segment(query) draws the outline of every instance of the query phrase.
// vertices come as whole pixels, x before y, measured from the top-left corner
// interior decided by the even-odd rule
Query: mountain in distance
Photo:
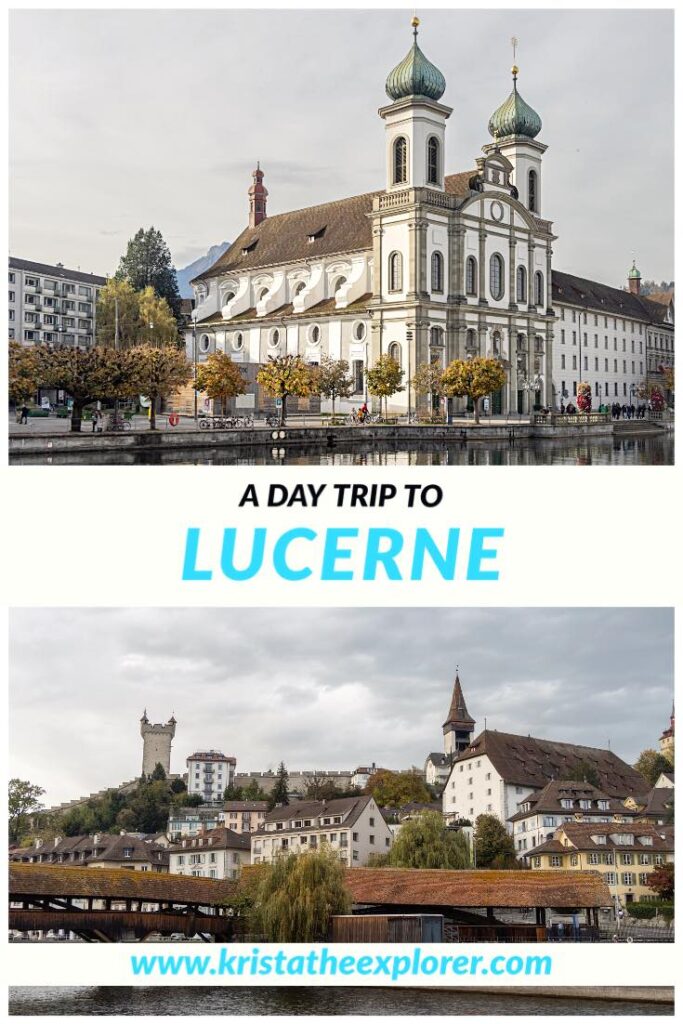
[[[193,291],[189,283],[192,279],[214,264],[223,253],[227,250],[231,243],[229,242],[224,242],[219,244],[211,246],[206,254],[185,267],[176,270],[176,273],[179,291],[182,298],[193,298]]]

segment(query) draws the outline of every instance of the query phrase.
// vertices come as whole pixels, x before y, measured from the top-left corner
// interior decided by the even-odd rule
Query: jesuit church
[[[470,168],[450,174],[444,166],[445,135],[452,109],[442,101],[447,86],[443,74],[425,57],[418,44],[418,18],[413,18],[413,42],[406,56],[388,75],[385,88],[390,102],[378,109],[384,127],[386,175],[383,189],[268,218],[264,171],[257,165],[249,192],[249,224],[217,262],[192,282],[195,295],[194,327],[186,335],[188,357],[200,361],[213,351],[224,351],[243,366],[258,408],[264,405],[255,382],[256,371],[268,358],[292,353],[316,365],[323,356],[347,360],[355,385],[354,396],[341,407],[357,406],[367,397],[365,373],[386,352],[399,362],[408,381],[419,364],[435,361],[444,368],[452,359],[484,355],[502,360],[508,382],[491,399],[491,412],[527,413],[534,405],[558,408],[594,372],[597,398],[634,394],[636,380],[643,381],[652,328],[670,329],[673,363],[673,310],[639,296],[640,276],[634,265],[627,292],[552,271],[553,223],[543,215],[544,144],[539,139],[543,122],[518,92],[518,67],[512,66],[512,91],[488,121],[490,140]],[[389,410],[399,414],[423,401],[407,388],[389,400]],[[606,333],[593,341],[580,325],[603,319]],[[575,323],[578,310],[578,330],[558,331],[558,319]],[[464,408],[464,400],[456,400],[454,409]]]

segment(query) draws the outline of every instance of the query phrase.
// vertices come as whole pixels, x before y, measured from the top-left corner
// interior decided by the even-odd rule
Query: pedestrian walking
[[[92,432],[95,433],[97,429],[100,413],[96,408],[92,413],[91,419],[92,425]]]
[[[28,415],[29,411],[28,406],[24,403],[21,408],[19,423],[22,424],[28,424]]]

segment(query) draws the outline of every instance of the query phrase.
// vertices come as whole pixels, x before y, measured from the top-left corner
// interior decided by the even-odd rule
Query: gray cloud
[[[10,772],[44,786],[49,802],[70,798],[136,777],[142,753],[137,723],[145,706],[154,721],[166,720],[173,710],[178,720],[172,768],[182,772],[186,756],[198,748],[217,747],[238,757],[238,769],[267,769],[284,759],[290,767],[342,768],[373,760],[389,767],[407,767],[442,747],[441,725],[447,710],[457,662],[470,712],[483,727],[601,746],[608,745],[628,761],[656,742],[667,721],[673,693],[673,613],[667,609],[304,609],[294,615],[286,609],[168,609],[52,609],[12,610],[10,626]]]
[[[383,183],[383,128],[376,109],[385,102],[384,77],[409,49],[410,33],[407,11],[237,10],[24,10],[11,13],[11,247],[15,255],[114,272],[122,249],[121,237],[92,234],[106,212],[126,238],[141,225],[156,224],[172,242],[173,255],[182,263],[223,239],[236,237],[246,223],[249,174],[258,157],[265,168],[272,213],[380,188]],[[443,71],[448,84],[444,100],[455,108],[448,125],[447,166],[450,171],[469,169],[488,138],[487,119],[509,92],[510,36],[519,36],[520,92],[543,116],[545,144],[544,214],[556,222],[555,266],[621,286],[634,250],[644,277],[673,277],[673,12],[664,10],[507,10],[499,11],[424,11],[420,39],[425,52]]]

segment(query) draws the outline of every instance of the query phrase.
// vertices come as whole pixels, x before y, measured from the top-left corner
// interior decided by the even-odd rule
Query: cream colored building
[[[647,878],[657,867],[674,861],[674,835],[672,825],[658,828],[649,823],[573,823],[561,824],[546,842],[523,855],[533,870],[582,870],[600,873],[609,887],[612,897],[621,904],[655,899],[656,895],[647,885]]]
[[[169,873],[216,879],[238,879],[242,865],[250,863],[250,841],[248,836],[239,834],[226,827],[219,827],[197,836],[184,838],[180,842],[169,847]]]
[[[386,853],[392,844],[392,834],[372,796],[359,796],[328,801],[301,801],[290,805],[277,807],[266,815],[264,826],[251,835],[251,863],[272,863],[278,856],[303,853],[312,850],[328,849],[337,854],[347,867],[366,866],[372,854]]]
[[[268,808],[268,801],[227,801],[219,816],[224,825],[238,834],[247,834],[255,831],[263,826]]]

